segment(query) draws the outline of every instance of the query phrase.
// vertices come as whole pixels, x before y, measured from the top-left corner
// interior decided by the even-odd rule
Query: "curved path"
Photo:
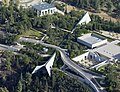
[[[61,56],[62,59],[65,64],[71,69],[82,76],[84,79],[86,84],[87,84],[93,88],[95,92],[103,92],[103,91],[99,89],[101,88],[96,85],[98,84],[93,81],[91,80],[95,79],[96,75],[97,76],[102,78],[102,76],[92,74],[88,72],[83,70],[84,69],[80,67],[71,60],[67,55],[67,54],[64,49],[61,48],[57,46],[50,44],[45,43],[42,41],[40,41],[28,38],[20,38],[19,40],[21,41],[35,43],[35,44],[39,44],[49,47],[54,48],[60,52]]]

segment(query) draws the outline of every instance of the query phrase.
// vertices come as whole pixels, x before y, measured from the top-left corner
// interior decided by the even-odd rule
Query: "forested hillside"
[[[81,45],[78,43],[76,38],[82,35],[83,34],[94,31],[99,32],[102,30],[113,32],[113,30],[116,34],[120,33],[120,23],[118,22],[115,23],[111,21],[107,21],[103,18],[102,18],[97,15],[90,15],[92,21],[88,24],[84,26],[77,26],[77,27],[73,34],[67,35],[69,34],[65,31],[64,31],[60,29],[64,29],[70,31],[71,31],[79,20],[84,16],[85,12],[79,11],[72,11],[64,15],[64,16],[57,13],[40,17],[36,16],[38,15],[32,10],[22,8],[24,7],[17,8],[18,5],[13,3],[13,0],[11,0],[11,4],[7,7],[3,5],[0,6],[0,30],[5,33],[4,34],[0,34],[0,44],[12,45],[19,40],[17,39],[24,34],[28,33],[35,32],[30,35],[35,36],[36,31],[38,32],[37,33],[43,33],[47,35],[46,39],[44,41],[47,43],[53,44],[62,47],[60,48],[68,49],[69,55],[71,58],[79,55],[84,53],[87,48],[86,46]],[[8,51],[2,52],[1,50],[0,55],[1,59],[0,68],[0,92],[73,92],[89,92],[89,90],[85,85],[73,78],[60,71],[59,69],[63,64],[63,63],[59,54],[60,53],[57,53],[52,73],[52,77],[45,76],[44,77],[42,73],[41,76],[35,76],[31,74],[33,70],[35,67],[44,63],[50,58],[48,57],[42,57],[43,52],[43,48],[48,48],[48,53],[44,53],[52,56],[52,53],[56,50],[51,48],[41,46],[40,44],[35,45],[35,44],[21,42],[20,44],[25,45],[25,48],[17,52],[18,53],[13,53]],[[103,10],[109,14],[115,15],[116,13],[120,12],[119,10],[120,6],[120,1],[115,0],[111,1],[95,0],[64,0],[66,3],[74,5],[76,7],[95,11],[93,12],[98,12],[103,11]],[[115,86],[110,84],[110,88],[108,88],[109,92],[119,92],[112,90]],[[115,81],[109,80],[105,83],[110,83]],[[51,28],[51,24],[57,28],[54,29]],[[120,14],[117,14],[115,17],[119,18]],[[111,76],[112,71],[108,72]],[[113,8],[109,10],[108,6]],[[41,40],[41,34],[38,34],[40,36],[39,40],[40,38]],[[109,76],[108,77],[108,79],[112,79]],[[120,84],[115,84],[116,86]],[[27,38],[29,35],[27,34]],[[115,83],[117,82],[116,80]]]
[[[85,9],[96,12],[100,12],[101,10],[106,12],[117,18],[120,18],[120,1],[118,0],[60,0],[63,1],[69,4],[76,6],[76,7]]]
[[[34,67],[36,64],[41,62],[42,64],[42,59],[39,55],[35,54],[35,51],[31,48],[33,50],[25,51],[26,52],[22,51],[24,54],[25,55],[15,55],[11,52],[6,51],[6,52],[1,53],[3,58],[2,65],[0,65],[0,71],[1,69],[0,78],[0,92],[73,92],[71,91],[78,92],[90,92],[90,90],[80,82],[77,80],[71,77],[70,77],[64,73],[60,71],[61,70],[55,68],[52,72],[52,76],[50,78],[45,72],[44,76],[41,74],[32,75],[31,73],[33,69],[33,65]],[[29,45],[32,47],[32,46],[30,43]]]

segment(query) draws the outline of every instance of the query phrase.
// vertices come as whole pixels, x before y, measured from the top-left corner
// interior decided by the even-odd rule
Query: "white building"
[[[97,69],[102,66],[110,63],[108,62],[111,61],[116,61],[114,62],[119,61],[120,61],[120,46],[116,44],[120,42],[120,41],[117,40],[112,42],[106,44],[106,45],[93,49],[87,50],[89,51],[79,56],[73,58],[72,60],[80,63],[81,65],[81,60],[83,62],[87,61],[89,63],[88,61],[95,61],[97,64],[91,66],[90,68],[94,68]]]
[[[107,58],[99,56],[98,53],[94,52],[87,52],[79,56],[73,58],[72,60],[76,61],[77,62],[83,61],[88,59],[89,60],[93,60],[97,62],[102,62],[106,60]]]
[[[112,41],[114,42],[109,43],[106,45],[102,46],[98,48],[93,49],[92,52],[96,52],[100,54],[99,55],[103,56],[111,60],[111,61],[116,60],[114,61],[120,60],[120,46],[114,43],[116,41]]]
[[[89,33],[90,34],[85,34],[85,35],[77,38],[77,41],[82,44],[89,47],[90,48],[95,48],[106,44],[107,43],[107,39],[105,39],[97,35]]]
[[[57,12],[57,8],[54,6],[45,2],[37,5],[35,5],[31,8],[35,9],[33,10],[37,12],[37,16],[42,16],[50,14],[55,14],[53,13]]]

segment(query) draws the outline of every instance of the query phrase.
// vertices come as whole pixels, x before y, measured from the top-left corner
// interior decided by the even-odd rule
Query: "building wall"
[[[104,40],[100,42],[98,42],[94,44],[90,44],[78,38],[77,41],[78,42],[82,44],[91,48],[93,48],[98,47],[107,43],[107,39]]]
[[[72,59],[73,60],[77,62],[87,59],[88,59],[89,53],[88,51],[87,53],[85,53]]]
[[[93,43],[92,48],[98,47],[102,45],[107,44],[107,39],[106,39],[102,41],[94,44]]]
[[[54,14],[56,11],[57,13],[57,11],[56,7],[52,8],[51,8],[39,11],[33,8],[36,13],[37,11],[37,16],[42,16],[50,14]]]
[[[105,61],[107,58],[102,57],[98,55],[98,54],[94,52],[90,52],[88,57],[90,57],[88,58],[96,61],[99,62]]]
[[[83,54],[72,59],[73,60],[77,62],[88,59],[89,60],[93,60],[97,62],[102,62],[106,60],[108,58],[101,57],[98,55],[96,54],[98,53],[89,52],[87,52]]]
[[[88,47],[92,48],[92,45],[82,40],[77,38],[77,42],[78,42]]]

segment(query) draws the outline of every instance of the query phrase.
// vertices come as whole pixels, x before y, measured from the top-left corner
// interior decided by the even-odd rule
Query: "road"
[[[0,50],[7,50],[14,51],[18,51],[22,48],[18,47],[10,46],[2,44],[0,44]]]
[[[97,75],[93,73],[91,73],[84,71],[84,69],[80,67],[71,60],[65,51],[65,50],[57,46],[50,44],[45,43],[42,41],[37,40],[28,38],[22,38],[22,37],[18,40],[20,41],[29,42],[37,44],[39,44],[49,47],[54,48],[60,52],[61,58],[63,60],[64,64],[68,65],[67,66],[78,74],[82,76],[84,79],[86,83],[87,84],[93,88],[95,92],[103,92],[103,90],[102,90],[97,86],[98,84],[97,83],[92,81],[94,79],[95,81],[95,77],[101,77],[102,79],[102,76]]]

